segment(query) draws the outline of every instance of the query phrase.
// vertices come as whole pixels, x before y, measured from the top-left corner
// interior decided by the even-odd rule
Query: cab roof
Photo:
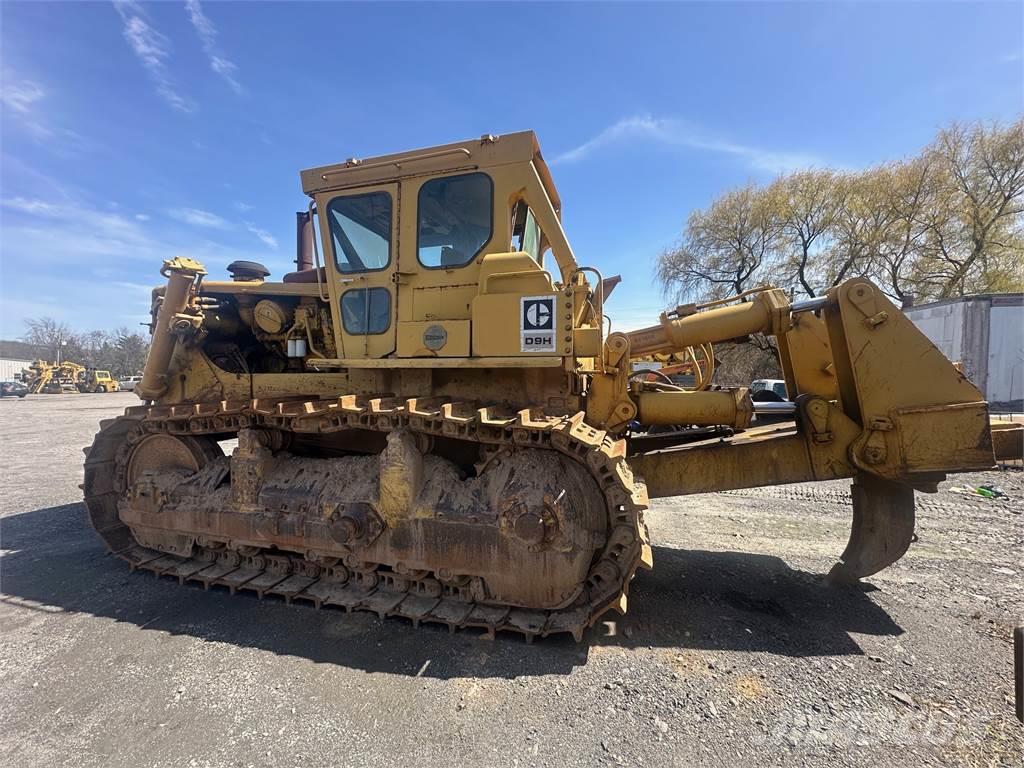
[[[561,215],[561,204],[547,165],[542,156],[537,138],[533,131],[522,131],[499,135],[485,135],[479,138],[397,153],[359,159],[353,158],[341,163],[301,170],[300,177],[304,193],[311,196],[323,192],[383,183],[404,178],[463,170],[469,171],[498,165],[532,162],[557,213]]]

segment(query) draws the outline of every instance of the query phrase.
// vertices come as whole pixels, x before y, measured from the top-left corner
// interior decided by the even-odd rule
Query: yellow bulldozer
[[[873,574],[902,557],[913,539],[915,491],[934,492],[946,473],[991,468],[996,460],[985,398],[869,280],[855,277],[812,300],[791,302],[783,291],[765,287],[725,301],[676,307],[640,331],[618,332],[606,310],[602,274],[578,263],[561,225],[562,205],[534,133],[520,132],[308,169],[300,177],[310,206],[298,216],[298,268],[275,282],[256,262],[233,262],[230,280],[210,280],[204,265],[183,256],[163,263],[164,286],[154,292],[151,350],[136,392],[145,403],[102,425],[86,455],[84,493],[92,523],[110,550],[134,567],[203,584],[427,622],[536,636],[568,632],[577,639],[609,609],[623,611],[635,571],[653,566],[645,515],[652,498],[802,481],[852,478],[852,536],[829,578],[846,583]],[[745,389],[690,388],[633,374],[631,360],[698,349],[760,333],[775,337],[788,391],[798,405],[794,424],[749,430],[752,403]],[[644,427],[685,425],[652,451],[643,441]],[[1021,432],[1006,429],[998,445],[1014,446]],[[238,445],[226,456],[220,444],[235,437]]]

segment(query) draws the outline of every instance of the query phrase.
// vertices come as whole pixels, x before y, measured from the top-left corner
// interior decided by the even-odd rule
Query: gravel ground
[[[511,635],[488,641],[475,634],[428,627],[415,630],[406,622],[230,595],[128,572],[124,564],[104,555],[80,504],[81,458],[98,422],[137,402],[130,393],[40,397],[0,401],[2,475],[0,479],[0,763],[21,766],[161,766],[664,765],[760,766],[787,763],[806,765],[1022,765],[1024,733],[1012,714],[1011,627],[1023,612],[1024,474],[1017,470],[954,477],[955,484],[996,482],[1015,498],[993,501],[942,491],[919,499],[919,540],[901,562],[856,589],[830,589],[820,579],[845,544],[850,516],[847,483],[809,484],[659,500],[648,517],[655,545],[655,569],[635,579],[626,618],[610,617],[579,645],[559,637],[528,644]]]

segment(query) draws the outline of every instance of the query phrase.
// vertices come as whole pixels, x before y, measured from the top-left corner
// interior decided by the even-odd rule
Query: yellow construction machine
[[[577,638],[609,609],[625,610],[628,586],[638,568],[653,566],[645,514],[651,498],[811,480],[852,479],[853,530],[831,578],[845,583],[875,573],[903,556],[913,538],[915,491],[932,492],[948,472],[988,469],[995,464],[987,402],[871,281],[853,278],[814,300],[791,302],[782,290],[762,288],[723,302],[675,307],[643,331],[617,332],[605,310],[602,275],[578,263],[562,228],[560,199],[533,132],[522,132],[313,168],[300,173],[310,208],[298,216],[298,268],[274,283],[259,263],[234,262],[230,280],[209,280],[204,265],[183,256],[163,263],[166,285],[154,292],[151,351],[136,392],[145,403],[102,425],[86,457],[84,493],[93,525],[111,550],[134,567],[197,582],[422,621],[538,636],[566,632]],[[774,336],[787,387],[798,407],[795,424],[748,430],[752,405],[745,389],[686,388],[633,375],[632,359],[698,349],[752,334]],[[649,450],[634,425],[686,425],[676,443]],[[232,437],[239,441],[229,457],[219,445]]]
[[[36,360],[22,373],[30,394],[66,394],[79,392],[78,382],[86,369],[82,365],[68,361],[57,363],[51,363],[41,360]]]
[[[87,368],[82,372],[78,381],[78,391],[85,393],[107,393],[119,391],[118,381],[110,376],[110,372],[106,370],[100,370],[93,368]]]

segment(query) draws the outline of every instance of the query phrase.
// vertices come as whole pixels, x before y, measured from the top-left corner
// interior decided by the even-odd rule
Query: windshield
[[[391,196],[385,192],[371,192],[371,193],[335,198],[328,204],[328,215],[337,266],[341,272],[348,273],[378,270],[386,268],[390,262],[391,238]]]
[[[429,268],[454,268],[464,266],[475,258],[491,239],[493,232],[493,183],[488,175],[480,172],[429,180],[423,184],[418,193],[418,214],[417,248],[419,262]]]

